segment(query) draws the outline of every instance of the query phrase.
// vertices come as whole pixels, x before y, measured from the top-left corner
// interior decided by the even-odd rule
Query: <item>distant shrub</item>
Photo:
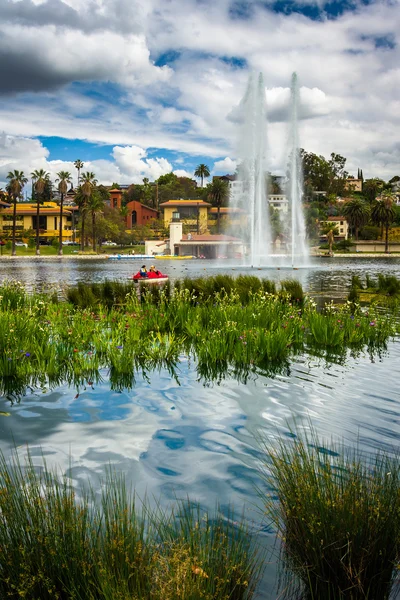
[[[362,228],[359,232],[359,239],[364,240],[377,240],[380,236],[381,231],[380,227],[369,225],[367,225]]]

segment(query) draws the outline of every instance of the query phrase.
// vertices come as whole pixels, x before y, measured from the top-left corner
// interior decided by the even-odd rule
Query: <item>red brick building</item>
[[[110,190],[109,189],[110,199],[110,204],[111,208],[114,208],[121,209],[122,205],[122,197],[123,191],[119,189],[115,188]]]
[[[158,218],[158,211],[154,209],[144,205],[137,201],[132,201],[127,203],[126,207],[128,211],[127,215],[125,218],[126,224],[126,228],[129,230],[136,225],[146,225],[150,223],[150,221]]]

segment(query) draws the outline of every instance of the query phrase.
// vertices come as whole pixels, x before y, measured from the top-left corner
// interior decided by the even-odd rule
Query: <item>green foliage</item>
[[[281,547],[288,581],[287,595],[294,590],[293,572],[297,577],[299,597],[329,600],[366,600],[387,600],[398,576],[400,529],[400,512],[397,507],[400,490],[400,458],[386,455],[363,456],[357,448],[351,449],[339,446],[326,447],[312,429],[310,435],[292,432],[293,439],[281,439],[273,446],[263,441],[267,484],[275,490],[273,495],[263,496],[267,514],[284,542]]]
[[[67,477],[61,480],[45,466],[37,471],[29,455],[23,465],[16,455],[10,465],[0,454],[0,508],[2,517],[0,521],[0,594],[2,598],[39,600],[50,600],[56,598],[91,600],[194,600],[202,598],[210,600],[251,600],[261,571],[258,552],[250,533],[241,522],[234,521],[234,515],[210,517],[188,502],[182,503],[172,512],[137,507],[135,496],[126,486],[124,479],[110,472],[101,489],[100,504],[94,491],[79,490],[79,501]]]
[[[357,275],[352,275],[351,282],[351,287],[353,287],[359,289],[363,289],[364,287],[362,282],[359,276]]]
[[[281,285],[282,291],[286,293],[291,303],[295,305],[302,306],[304,305],[305,297],[302,287],[300,282],[296,280],[282,280]]]
[[[394,296],[400,294],[400,280],[395,277],[396,276],[391,275],[387,275],[379,274],[378,277],[378,293],[387,294],[385,295]]]
[[[360,228],[359,237],[362,240],[377,240],[380,235],[381,231],[380,227],[372,225],[365,225],[361,230]]]
[[[368,314],[361,313],[358,307],[350,303],[338,308],[329,305],[324,314],[318,313],[313,302],[305,297],[297,282],[287,281],[277,293],[273,283],[250,276],[233,277],[220,276],[211,278],[177,281],[172,292],[171,286],[143,285],[138,289],[131,283],[107,282],[95,284],[81,284],[66,291],[68,302],[62,302],[48,294],[27,294],[21,285],[4,283],[0,288],[0,393],[12,399],[19,399],[28,387],[46,389],[65,383],[78,388],[101,379],[101,369],[109,369],[112,389],[131,388],[135,383],[135,373],[165,368],[175,377],[178,358],[183,354],[194,358],[200,375],[205,381],[219,380],[232,371],[244,380],[257,369],[272,374],[286,371],[289,357],[304,351],[328,356],[330,360],[344,360],[349,348],[354,354],[366,346],[372,354],[382,348],[396,329],[392,317],[379,315],[371,307]]]
[[[346,159],[338,154],[332,152],[329,161],[322,156],[318,156],[301,149],[300,152],[302,163],[303,174],[306,194],[311,196],[313,191],[324,191],[328,194],[343,195],[345,190],[347,177],[348,173],[345,170]]]

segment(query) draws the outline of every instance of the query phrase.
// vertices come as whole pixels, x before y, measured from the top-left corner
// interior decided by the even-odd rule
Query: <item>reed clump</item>
[[[175,511],[168,512],[138,506],[134,496],[126,487],[123,478],[110,473],[102,488],[100,504],[96,499],[94,491],[80,492],[78,499],[68,479],[60,479],[44,465],[40,470],[35,468],[30,458],[23,465],[16,457],[10,465],[0,456],[0,594],[2,598],[37,600],[71,599],[88,600],[186,600],[203,598],[209,600],[244,600],[252,598],[260,572],[260,562],[257,548],[245,525],[221,516],[210,517],[188,502],[178,505]]]
[[[167,368],[174,378],[181,355],[193,357],[202,373],[209,373],[215,381],[231,370],[244,378],[257,369],[272,373],[286,369],[288,359],[301,352],[345,359],[349,350],[355,354],[365,348],[372,354],[385,348],[386,341],[396,332],[396,321],[387,314],[383,315],[372,308],[363,312],[358,305],[349,302],[339,307],[329,304],[321,314],[311,299],[301,299],[297,288],[294,302],[287,291],[272,293],[265,290],[262,283],[256,291],[248,292],[247,302],[235,289],[226,294],[225,287],[202,300],[197,292],[178,285],[173,293],[157,288],[148,289],[140,296],[125,285],[98,288],[81,284],[80,289],[86,291],[80,295],[78,303],[60,302],[44,295],[27,295],[23,289],[19,298],[15,291],[0,310],[0,392],[12,399],[19,399],[29,387],[51,388],[65,382],[76,388],[101,380],[101,369],[108,369],[113,390],[134,386],[135,373]],[[111,297],[110,303],[102,300],[108,289]],[[94,307],[86,307],[91,298],[96,298]],[[9,308],[11,299],[15,308]],[[121,304],[113,303],[121,298]]]
[[[268,483],[274,487],[274,494],[264,498],[267,513],[282,540],[281,551],[289,581],[291,572],[296,574],[299,583],[297,592],[301,597],[316,600],[388,600],[398,575],[398,566],[400,558],[400,511],[398,502],[400,491],[400,464],[398,458],[381,453],[375,456],[363,456],[357,448],[350,449],[340,446],[326,449],[313,431],[310,435],[294,436],[294,440],[281,439],[275,447],[263,444],[268,472]]]

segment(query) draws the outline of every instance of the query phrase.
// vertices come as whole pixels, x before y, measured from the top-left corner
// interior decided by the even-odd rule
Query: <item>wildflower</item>
[[[78,352],[78,349],[73,349],[74,354],[75,353]]]
[[[118,349],[122,349],[124,347],[121,345],[115,347]]]
[[[26,357],[30,357],[31,355],[31,353],[27,352],[25,354]]]
[[[375,326],[376,324],[376,322],[375,321],[371,321],[370,324],[370,326]]]

